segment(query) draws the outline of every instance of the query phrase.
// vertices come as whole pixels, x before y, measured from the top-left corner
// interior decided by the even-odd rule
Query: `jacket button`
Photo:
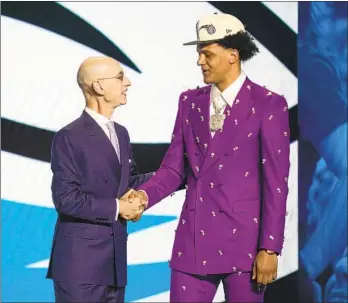
[[[106,184],[108,180],[105,176],[104,181]]]

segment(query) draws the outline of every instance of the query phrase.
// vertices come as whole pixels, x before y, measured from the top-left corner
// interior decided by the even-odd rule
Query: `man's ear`
[[[102,86],[99,81],[94,81],[92,84],[92,88],[95,93],[102,96],[103,94],[104,96],[104,90]]]
[[[239,53],[237,49],[231,49],[229,52],[229,62],[231,65],[237,63],[239,60]]]

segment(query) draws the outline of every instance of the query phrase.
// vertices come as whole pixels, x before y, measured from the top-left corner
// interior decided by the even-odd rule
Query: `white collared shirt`
[[[223,112],[224,111],[227,104],[231,107],[232,107],[235,99],[243,85],[243,84],[246,79],[246,74],[242,71],[241,73],[235,81],[221,93],[219,89],[214,84],[212,87],[210,97],[210,116],[214,114],[215,114],[214,106],[213,105],[213,101],[217,102],[218,108],[222,108],[221,112]],[[215,132],[211,132],[212,137],[214,137]]]
[[[86,106],[85,110],[93,119],[102,129],[110,140],[111,140],[111,135],[109,130],[107,126],[107,123],[111,121],[111,120],[106,117],[87,107]],[[119,201],[120,200],[116,199],[116,212],[115,221],[117,221],[119,212]]]
[[[87,107],[86,106],[85,110],[95,121],[102,129],[110,140],[111,138],[110,133],[108,127],[107,128],[107,123],[111,121],[111,120],[104,116],[91,109]]]

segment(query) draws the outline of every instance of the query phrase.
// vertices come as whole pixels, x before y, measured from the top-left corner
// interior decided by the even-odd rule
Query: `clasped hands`
[[[147,207],[148,202],[147,195],[142,191],[138,191],[131,189],[119,199],[119,215],[126,220],[131,220],[134,222],[138,221],[141,218],[142,214]]]

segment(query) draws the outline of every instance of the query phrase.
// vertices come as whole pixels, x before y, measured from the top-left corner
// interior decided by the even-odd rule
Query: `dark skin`
[[[215,84],[220,91],[222,92],[234,82],[239,76],[241,72],[241,63],[238,50],[234,49],[226,49],[216,43],[212,43],[207,45],[198,45],[197,48],[198,58],[197,65],[201,67],[203,77],[205,84]],[[254,260],[252,278],[258,285],[267,285],[277,278],[278,259],[276,254],[272,251],[264,249],[266,250],[260,250]],[[138,199],[143,200],[142,204],[146,206],[147,200],[146,195],[142,192],[138,192],[134,191],[130,196],[130,202],[134,202]],[[140,219],[141,213],[134,217],[135,222]]]
[[[216,43],[213,43],[208,45],[201,45],[197,46],[198,59],[197,63],[201,68],[203,79],[206,84],[215,84],[220,91],[222,92],[228,87],[237,79],[241,72],[241,68],[238,51],[234,49],[226,49]]]
[[[228,87],[237,79],[241,72],[241,63],[238,50],[234,49],[226,49],[216,43],[205,45],[197,45],[198,60],[197,63],[201,68],[205,84],[215,84],[220,91],[222,92]],[[277,278],[278,260],[277,256],[273,251],[267,250],[260,250],[255,258],[253,265],[253,270],[252,279],[258,284],[267,285]]]
[[[254,261],[253,265],[253,269],[252,280],[256,281],[257,284],[267,285],[275,280],[277,276],[278,263],[278,259],[276,254],[272,251],[268,250],[266,253],[266,250],[260,250],[257,255]]]

